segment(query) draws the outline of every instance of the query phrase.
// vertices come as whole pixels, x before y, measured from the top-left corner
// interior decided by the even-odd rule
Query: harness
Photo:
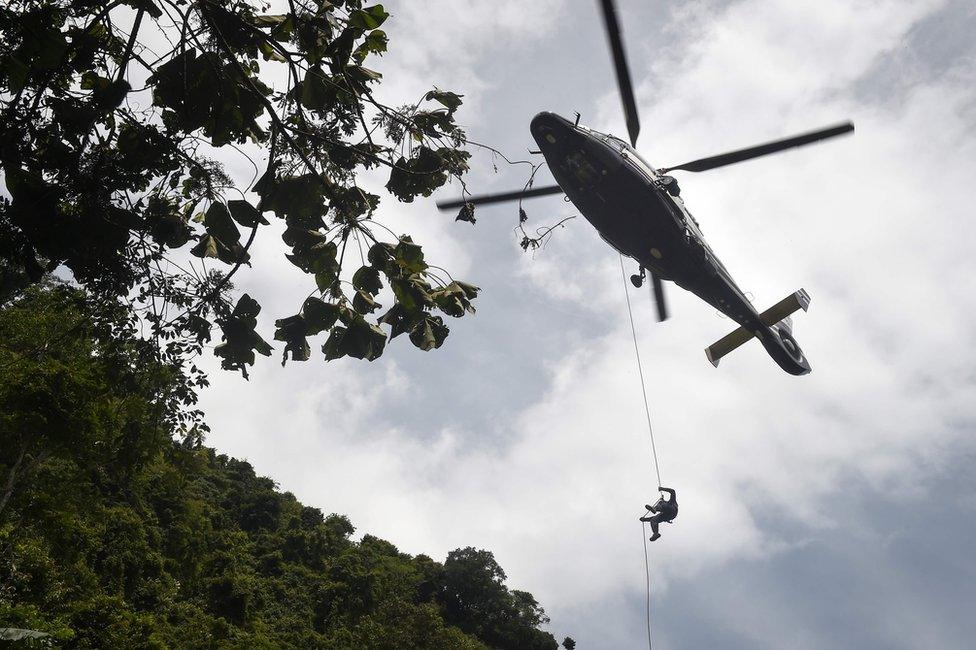
[[[654,511],[659,514],[666,515],[670,515],[670,518],[661,520],[671,524],[678,513],[678,506],[670,501],[667,501],[662,498],[654,504]]]

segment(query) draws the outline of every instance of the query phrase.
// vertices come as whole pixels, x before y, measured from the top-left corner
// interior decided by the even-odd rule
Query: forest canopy
[[[557,649],[554,636],[540,629],[549,619],[531,594],[505,586],[506,575],[490,552],[469,547],[450,552],[443,562],[399,552],[393,544],[368,534],[354,542],[354,528],[346,517],[305,506],[244,462],[219,454],[192,439],[173,441],[183,387],[178,370],[144,358],[145,341],[135,338],[122,343],[112,330],[127,327],[126,313],[87,322],[54,345],[37,345],[66,318],[79,319],[93,314],[87,295],[61,284],[33,288],[0,310],[0,570],[0,626],[50,634],[35,643],[71,648],[332,648]],[[156,399],[159,392],[175,399]]]
[[[309,277],[310,295],[289,314],[274,314],[283,358],[305,361],[313,355],[309,338],[320,336],[322,357],[378,359],[389,340],[402,334],[423,351],[440,347],[450,331],[443,318],[470,314],[479,288],[455,278],[426,258],[421,243],[378,218],[381,197],[360,186],[364,170],[386,170],[386,191],[401,203],[426,196],[467,170],[466,137],[454,118],[463,98],[458,93],[436,88],[418,89],[416,101],[392,108],[376,98],[384,77],[369,66],[391,47],[383,27],[390,16],[381,4],[365,5],[359,0],[288,0],[271,4],[239,0],[14,0],[0,5],[0,167],[4,173],[0,204],[0,295],[9,296],[53,271],[69,276],[99,301],[121,300],[140,318],[169,360],[197,355],[218,328],[220,341],[215,350],[224,368],[246,372],[257,355],[270,355],[273,347],[257,329],[258,301],[246,294],[235,296],[230,280],[244,266],[254,264],[248,251],[271,216],[284,224],[280,253]],[[234,183],[220,161],[236,158],[255,169],[250,183]]]

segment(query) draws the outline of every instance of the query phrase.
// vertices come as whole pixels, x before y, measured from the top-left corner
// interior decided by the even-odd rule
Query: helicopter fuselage
[[[773,328],[765,323],[706,242],[697,223],[685,206],[673,178],[660,173],[638,155],[630,145],[618,138],[591,130],[552,113],[544,112],[532,119],[531,131],[555,179],[566,195],[608,244],[663,280],[670,280],[694,294],[754,334],[783,369],[792,374],[806,374],[811,368],[788,332]]]

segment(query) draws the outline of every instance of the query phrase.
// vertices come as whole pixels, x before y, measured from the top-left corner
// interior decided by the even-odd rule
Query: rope
[[[636,359],[643,399],[654,466],[658,482],[657,487],[662,485],[658,459],[651,420],[645,380],[644,378],[638,343],[627,282],[626,272],[622,254],[619,258],[625,296],[632,333]],[[644,549],[645,571],[645,585],[646,589],[645,602],[648,650],[652,650],[650,595],[650,584],[649,561],[647,545],[647,530],[646,523],[642,521],[641,535]]]
[[[646,612],[647,632],[648,650],[652,650],[651,631],[650,589],[650,583],[649,564],[647,544],[647,527],[645,522],[642,522],[642,529],[641,533],[644,549],[645,568],[646,588]]]
[[[657,486],[663,485],[660,472],[649,408],[645,381],[643,373],[638,344],[631,303],[627,286],[626,272],[624,267],[623,256],[620,254],[620,265],[625,292],[626,302],[632,331],[635,353],[639,374],[650,441],[653,459],[658,482]]]

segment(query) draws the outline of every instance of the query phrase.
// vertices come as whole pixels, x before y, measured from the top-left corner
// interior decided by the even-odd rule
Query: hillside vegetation
[[[368,534],[354,542],[354,527],[346,517],[305,506],[244,463],[200,444],[205,427],[193,409],[195,390],[177,369],[149,361],[152,344],[125,335],[127,312],[93,308],[83,293],[51,284],[6,304],[0,317],[0,627],[38,630],[53,635],[44,642],[71,648],[524,648],[557,649],[554,636],[538,628],[549,621],[531,594],[505,587],[505,573],[488,551],[465,548],[451,552],[443,562],[399,552],[393,544]]]

